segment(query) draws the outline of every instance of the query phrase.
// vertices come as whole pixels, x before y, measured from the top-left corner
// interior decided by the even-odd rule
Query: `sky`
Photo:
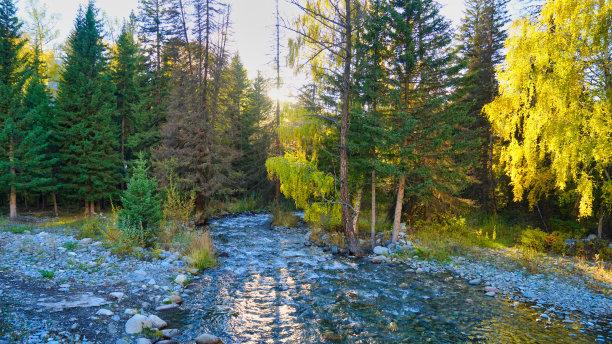
[[[227,0],[232,7],[232,35],[230,45],[231,51],[240,51],[240,56],[251,77],[254,77],[259,70],[266,76],[270,77],[274,75],[273,68],[274,6],[275,0]],[[49,12],[57,15],[57,26],[59,34],[56,44],[63,43],[73,27],[73,20],[80,5],[86,4],[88,0],[36,0],[47,7]],[[137,10],[137,0],[96,0],[96,4],[103,12],[107,22],[107,33],[111,36],[117,32],[122,20],[128,16],[130,12]],[[463,0],[438,0],[442,5],[442,13],[457,25],[463,13]],[[285,68],[282,74],[285,82],[284,91],[279,96],[283,98],[290,98],[304,82],[304,78],[294,76],[293,72]],[[285,0],[280,0],[280,11],[282,16],[288,19],[294,17],[299,11]],[[32,0],[18,0],[18,4],[21,15],[24,14],[25,5]]]

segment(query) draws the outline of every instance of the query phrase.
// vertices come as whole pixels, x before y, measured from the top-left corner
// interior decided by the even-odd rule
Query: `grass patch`
[[[71,241],[64,243],[63,246],[67,251],[75,251],[79,246],[78,242],[74,241]]]
[[[291,211],[284,210],[279,208],[274,210],[273,215],[272,225],[275,226],[286,227],[290,228],[295,227],[299,224],[300,218]]]
[[[234,201],[229,203],[225,206],[226,212],[230,214],[236,214],[250,212],[256,212],[266,210],[262,203],[261,198],[255,195],[250,195],[248,196]]]
[[[191,266],[201,271],[211,268],[217,265],[215,253],[212,241],[208,232],[202,232],[200,233],[193,233],[186,253],[190,260]]]
[[[26,225],[12,225],[5,228],[5,231],[15,234],[23,234],[32,230],[32,226]]]
[[[47,270],[40,270],[38,271],[42,278],[49,279],[49,280],[54,278],[55,274],[53,271]]]

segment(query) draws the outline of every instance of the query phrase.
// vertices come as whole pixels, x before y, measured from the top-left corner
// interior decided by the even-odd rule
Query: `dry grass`
[[[201,271],[216,266],[217,264],[213,243],[208,232],[193,232],[189,245],[186,252],[187,255],[190,259],[190,264],[195,268]]]

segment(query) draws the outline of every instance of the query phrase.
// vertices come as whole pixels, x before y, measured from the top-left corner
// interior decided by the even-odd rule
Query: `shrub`
[[[525,248],[533,250],[537,252],[545,252],[546,248],[547,233],[546,233],[539,229],[529,227],[523,231],[520,237],[520,245]]]
[[[201,271],[216,266],[217,263],[214,249],[212,241],[208,232],[200,232],[198,233],[193,233],[187,250],[187,254],[190,259],[190,264],[195,268]]]
[[[88,217],[84,219],[81,225],[77,227],[77,232],[76,237],[79,239],[88,238],[97,239],[103,236],[104,232],[104,222],[101,217],[97,216]]]
[[[188,196],[186,196],[179,191],[174,181],[170,180],[168,187],[165,190],[165,200],[163,206],[163,218],[164,222],[175,225],[189,227],[195,208],[195,193],[193,192]]]
[[[142,154],[141,154],[135,164],[133,173],[128,183],[128,186],[122,196],[122,202],[123,208],[119,211],[118,218],[118,226],[127,237],[138,243],[142,246],[149,246],[153,244],[157,236],[162,215],[160,202],[157,193],[157,182],[152,178],[148,176],[148,169],[146,160]]]

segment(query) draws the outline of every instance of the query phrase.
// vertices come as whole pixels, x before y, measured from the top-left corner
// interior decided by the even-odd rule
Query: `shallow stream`
[[[228,255],[220,259],[220,265],[190,287],[192,293],[189,310],[179,317],[184,329],[196,333],[208,332],[218,335],[227,343],[426,343],[456,343],[471,342],[494,343],[595,343],[595,335],[580,333],[580,322],[566,323],[559,320],[547,321],[538,319],[541,313],[527,305],[513,306],[510,301],[486,296],[481,287],[475,287],[447,273],[413,273],[404,265],[380,265],[333,256],[320,248],[305,246],[306,229],[271,229],[269,214],[230,217],[214,221],[211,227],[217,250]]]

